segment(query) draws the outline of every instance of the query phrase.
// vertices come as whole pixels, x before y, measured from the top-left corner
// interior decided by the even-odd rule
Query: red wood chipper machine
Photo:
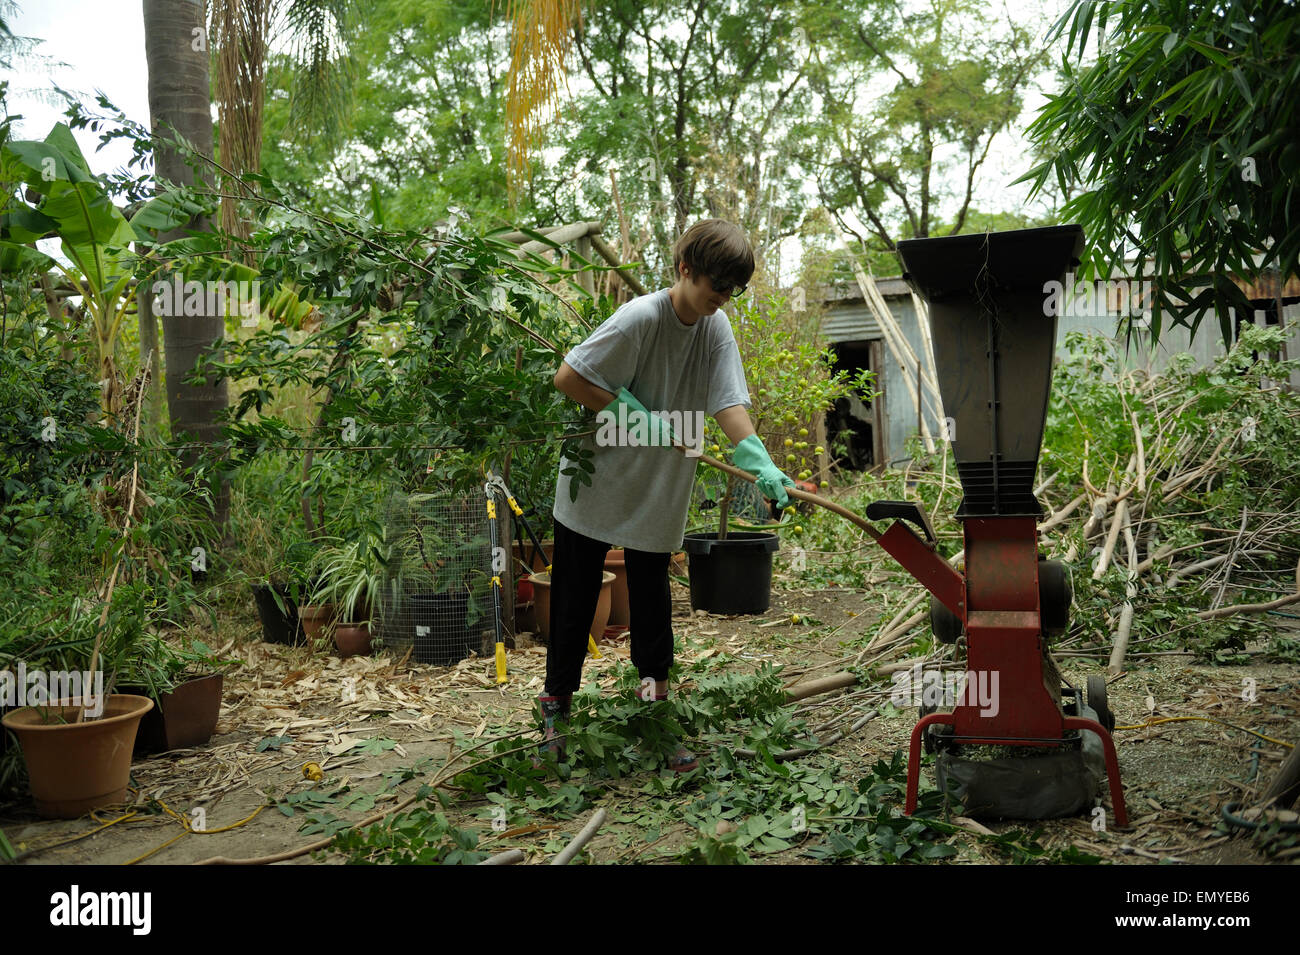
[[[1040,557],[1036,524],[1044,513],[1033,491],[1047,410],[1056,338],[1056,316],[1046,306],[1046,283],[1063,282],[1083,251],[1083,229],[1070,226],[904,241],[898,245],[908,282],[929,305],[936,374],[964,498],[956,514],[964,527],[964,566],[954,567],[936,552],[936,539],[923,510],[912,502],[875,502],[865,511],[868,520],[896,519],[876,540],[931,592],[931,625],[942,642],[966,641],[966,679],[995,690],[993,706],[973,692],[958,694],[953,708],[924,707],[910,739],[906,813],[915,812],[922,743],[941,754],[936,766],[941,787],[959,784],[967,809],[1009,818],[1040,818],[1081,812],[1096,798],[1103,755],[1116,823],[1128,825],[1103,677],[1089,677],[1086,694],[1064,683],[1047,650],[1047,638],[1067,631],[1072,590],[1067,566]],[[988,746],[1001,757],[979,761],[964,756]]]
[[[865,531],[931,592],[930,621],[939,641],[966,644],[965,686],[939,705],[922,694],[922,716],[911,733],[906,813],[916,810],[922,744],[935,753],[939,788],[957,794],[967,814],[1033,820],[1077,814],[1094,803],[1103,774],[1108,778],[1115,822],[1128,825],[1103,676],[1089,676],[1084,690],[1065,684],[1048,650],[1048,638],[1068,631],[1072,587],[1067,565],[1040,557],[1037,523],[1044,514],[1033,489],[1048,407],[1056,338],[1056,318],[1050,282],[1064,287],[1067,271],[1078,264],[1085,238],[1079,225],[901,241],[898,246],[908,282],[928,304],[937,382],[964,498],[956,514],[963,524],[964,562],[954,566],[937,552],[937,540],[925,512],[913,501],[875,501],[860,515],[839,504],[796,487],[787,487],[788,496],[832,510]],[[755,476],[704,454],[705,464],[752,482]],[[893,520],[882,534],[870,522]]]

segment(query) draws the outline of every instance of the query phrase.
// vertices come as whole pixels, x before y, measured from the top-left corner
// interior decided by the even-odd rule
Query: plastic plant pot
[[[732,532],[723,540],[718,540],[716,533],[687,534],[684,540],[684,548],[689,558],[688,566],[692,609],[723,615],[764,613],[770,606],[772,554],[779,549],[779,538],[774,534],[755,532]]]
[[[295,646],[306,643],[306,635],[299,617],[297,604],[290,595],[287,587],[278,584],[273,587],[287,608],[282,612],[276,601],[271,584],[253,585],[253,594],[262,628],[264,642]]]
[[[468,593],[415,593],[407,596],[412,631],[406,639],[414,644],[412,658],[415,662],[441,666],[451,665],[469,656],[477,641],[471,639],[466,623],[469,599]]]
[[[142,717],[136,739],[135,749],[137,753],[152,753],[201,746],[208,742],[215,730],[220,711],[225,674],[213,673],[186,680],[169,692],[160,694],[154,707]],[[143,689],[123,687],[131,692],[145,695]]]

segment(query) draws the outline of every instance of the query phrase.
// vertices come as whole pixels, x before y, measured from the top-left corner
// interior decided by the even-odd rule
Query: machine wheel
[[[932,630],[935,636],[941,643],[952,644],[956,642],[963,632],[962,620],[931,594],[930,601],[930,622]]]
[[[1038,577],[1040,594],[1041,624],[1043,633],[1048,636],[1059,636],[1068,632],[1070,612],[1073,594],[1071,577],[1069,567],[1061,562],[1057,561],[1039,560],[1038,565]]]
[[[1113,732],[1115,724],[1115,719],[1108,706],[1107,695],[1107,685],[1104,677],[1097,675],[1087,677],[1087,685],[1086,702],[1098,715],[1098,722],[1109,732]]]

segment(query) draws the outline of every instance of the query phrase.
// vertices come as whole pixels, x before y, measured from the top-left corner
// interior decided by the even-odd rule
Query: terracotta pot
[[[136,739],[135,753],[151,753],[200,746],[208,742],[214,731],[219,717],[224,683],[224,673],[213,673],[191,679],[160,695],[156,706],[143,716]],[[123,687],[126,691],[145,695],[143,688]]]
[[[334,612],[334,606],[330,604],[302,606],[299,611],[303,627],[308,639],[313,641],[319,638],[324,628],[333,616]]]
[[[541,554],[537,553],[531,541],[526,542],[521,552],[519,542],[512,542],[512,555],[514,562],[513,567],[518,571],[523,565],[526,557],[531,557],[531,572],[544,572],[547,567],[546,561],[542,559]],[[554,554],[554,540],[542,540],[541,543],[544,551],[548,558]]]
[[[367,622],[360,623],[336,624],[334,631],[334,641],[340,657],[345,658],[358,655],[369,655],[371,648],[371,636]]]
[[[612,549],[607,553],[605,561],[605,570],[614,574],[614,580],[611,586],[611,606],[608,625],[627,626],[630,622],[629,599],[625,553],[624,549]]]
[[[36,811],[45,818],[76,818],[93,809],[124,801],[130,777],[131,755],[140,720],[155,704],[147,697],[114,693],[106,698],[102,717],[77,723],[57,722],[74,718],[79,707],[71,705],[23,707],[5,715],[2,724],[17,735],[26,764]]]
[[[536,624],[539,637],[544,641],[549,639],[550,613],[550,574],[546,572],[532,574],[530,580],[534,583]],[[608,571],[602,571],[602,586],[589,633],[599,640],[609,622],[611,603],[611,592],[614,574]]]

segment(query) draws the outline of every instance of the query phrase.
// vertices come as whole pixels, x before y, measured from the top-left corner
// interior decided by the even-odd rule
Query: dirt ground
[[[40,821],[25,800],[0,805],[0,826],[25,864],[181,864],[217,857],[240,859],[276,854],[314,841],[311,814],[320,809],[354,822],[402,801],[446,759],[454,732],[478,741],[525,728],[544,673],[545,649],[534,644],[510,651],[511,683],[497,688],[489,661],[472,658],[455,667],[397,666],[390,656],[347,659],[263,643],[251,606],[245,616],[222,621],[227,653],[245,662],[227,675],[221,720],[209,745],[136,761],[133,767],[132,804],[71,821]],[[1033,827],[1047,848],[1073,845],[1108,862],[1232,864],[1300,862],[1300,848],[1286,848],[1270,856],[1251,834],[1220,827],[1222,807],[1271,778],[1285,753],[1283,746],[1261,744],[1256,785],[1251,784],[1253,736],[1226,726],[1196,720],[1115,732],[1131,827],[1096,832],[1087,816],[1029,824],[984,822],[994,832]],[[745,671],[767,660],[782,665],[789,684],[834,673],[859,656],[861,634],[898,608],[871,605],[877,597],[841,589],[775,590],[772,610],[758,617],[718,617],[691,613],[686,588],[674,583],[675,627],[684,647],[680,662],[714,658],[722,671]],[[1109,685],[1110,705],[1121,728],[1161,717],[1206,716],[1291,742],[1300,737],[1300,666],[1269,664],[1229,667],[1195,666],[1187,656],[1130,657],[1128,672]],[[610,790],[611,820],[589,845],[584,857],[593,863],[661,861],[692,834],[671,832],[651,844],[637,826],[638,783]],[[845,779],[905,748],[916,713],[888,708],[832,747]],[[494,840],[484,808],[478,820],[490,849],[521,848],[533,863],[547,859],[583,825],[581,818]],[[889,683],[806,699],[799,711],[812,724],[831,713],[884,705]],[[603,659],[589,659],[584,679],[610,689],[616,661],[628,659],[626,639],[602,645]],[[1104,670],[1105,657],[1061,656],[1065,678],[1075,685]],[[762,857],[763,862],[807,864],[798,849]],[[972,840],[955,862],[992,862]],[[292,864],[339,863],[339,855],[301,855]],[[304,763],[317,763],[325,779],[305,779]],[[1242,699],[1246,679],[1254,680],[1255,700]],[[186,831],[177,818],[183,816],[205,831]]]

